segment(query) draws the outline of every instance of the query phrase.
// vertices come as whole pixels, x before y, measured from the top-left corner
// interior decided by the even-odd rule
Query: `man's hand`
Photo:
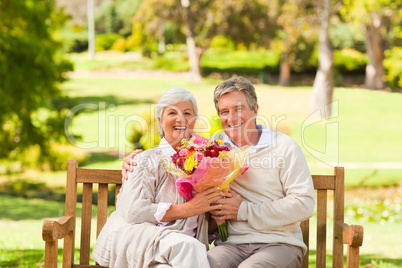
[[[224,220],[231,219],[237,219],[237,217],[238,211],[240,206],[243,201],[242,197],[234,191],[233,190],[229,190],[229,194],[233,196],[229,198],[222,198],[215,202],[220,205],[221,205],[221,208],[217,210],[212,211],[211,213],[213,218],[219,223],[223,222]]]
[[[127,181],[128,177],[127,173],[128,171],[133,172],[134,168],[132,167],[137,165],[137,163],[133,160],[136,155],[142,152],[142,150],[141,149],[137,149],[124,158],[124,160],[122,166],[122,178]]]

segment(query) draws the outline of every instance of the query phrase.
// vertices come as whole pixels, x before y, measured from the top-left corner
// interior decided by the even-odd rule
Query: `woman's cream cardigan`
[[[157,147],[159,148],[150,149],[136,156],[137,166],[127,181],[123,181],[123,185],[117,198],[117,208],[111,215],[102,230],[97,240],[91,257],[102,266],[113,267],[147,267],[153,262],[155,251],[161,238],[172,232],[183,232],[184,227],[187,219],[182,219],[171,222],[165,227],[159,226],[154,217],[159,202],[178,204],[185,203],[186,199],[177,193],[175,182],[176,178],[164,170],[160,162],[160,156],[164,155],[169,157],[171,155],[165,155],[170,151],[165,148]],[[198,225],[196,238],[208,247],[208,230],[207,221],[204,214],[198,217]]]

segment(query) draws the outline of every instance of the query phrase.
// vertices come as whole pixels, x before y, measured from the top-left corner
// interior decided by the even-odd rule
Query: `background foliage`
[[[53,157],[51,151],[52,145],[63,140],[64,116],[69,107],[66,107],[66,103],[57,103],[56,97],[61,95],[59,84],[65,80],[63,73],[72,69],[72,64],[64,59],[60,52],[61,44],[54,39],[53,35],[67,19],[59,10],[55,9],[54,2],[50,1],[6,1],[0,3],[0,112],[0,139],[2,143],[0,150],[0,158],[5,158],[17,160],[23,155],[26,149],[37,145],[41,153],[37,156],[39,162]]]

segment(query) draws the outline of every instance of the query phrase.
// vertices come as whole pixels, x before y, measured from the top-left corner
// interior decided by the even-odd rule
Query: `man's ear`
[[[254,110],[254,114],[257,115],[258,113],[259,106],[257,103]]]

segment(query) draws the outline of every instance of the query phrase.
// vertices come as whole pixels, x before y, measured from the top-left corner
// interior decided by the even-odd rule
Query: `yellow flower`
[[[224,144],[223,143],[221,140],[217,140],[217,144],[220,145]]]
[[[194,167],[196,162],[194,157],[192,157],[194,156],[190,157],[187,159],[186,160],[184,165],[184,169],[187,171],[192,171]]]

